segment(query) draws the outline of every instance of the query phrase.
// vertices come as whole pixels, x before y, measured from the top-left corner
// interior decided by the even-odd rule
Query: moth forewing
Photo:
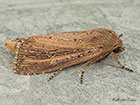
[[[14,41],[11,43],[6,43],[7,48],[15,53],[16,53],[14,65],[14,73],[19,74],[29,75],[34,74],[40,74],[48,72],[58,71],[70,66],[84,62],[89,62],[88,65],[90,65],[95,62],[107,56],[111,53],[113,54],[112,57],[118,62],[122,68],[127,69],[117,60],[119,59],[116,60],[116,57],[113,52],[121,51],[122,47],[122,42],[115,32],[109,29],[99,28],[96,29],[88,30],[87,31],[69,32],[55,34],[43,35],[38,35],[29,37],[25,39],[18,39]],[[83,74],[86,69],[83,69],[81,77],[81,84],[83,80]],[[52,78],[58,73],[56,72],[55,72],[53,76],[50,78]]]

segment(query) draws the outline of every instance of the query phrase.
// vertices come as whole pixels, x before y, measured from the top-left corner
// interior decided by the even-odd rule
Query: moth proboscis
[[[38,35],[32,36],[25,38],[17,38],[16,40],[9,42],[5,43],[5,45],[8,49],[16,54],[14,64],[14,73],[19,74],[28,75],[35,74],[39,74],[56,71],[54,73],[48,80],[50,80],[63,69],[67,67],[85,62],[81,67],[85,67],[82,71],[81,76],[81,80],[80,82],[82,85],[83,81],[83,77],[84,73],[90,65],[97,61],[106,57],[111,54],[112,54],[112,58],[120,65],[120,67],[128,71],[133,72],[133,70],[127,68],[122,65],[119,61],[116,55],[116,53],[122,52],[124,50],[122,41],[120,38],[113,30],[109,29],[101,28],[96,28],[98,29],[93,29],[85,31],[69,32],[60,33],[56,34],[42,35]]]

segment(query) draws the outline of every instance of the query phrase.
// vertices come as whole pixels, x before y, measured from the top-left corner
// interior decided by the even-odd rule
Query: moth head
[[[113,52],[115,53],[119,53],[125,50],[124,49],[123,47],[118,47],[114,49]]]
[[[114,39],[115,45],[114,43],[113,51],[114,53],[118,53],[124,51],[122,40],[119,38],[122,37],[123,34],[119,35],[119,36],[112,30],[108,29],[107,31],[109,36],[113,39]]]
[[[115,53],[119,53],[123,51],[124,51],[123,44],[122,45],[122,40],[120,40],[120,38],[122,35],[123,34],[119,35],[119,37],[117,43],[118,44],[115,44],[113,51]]]

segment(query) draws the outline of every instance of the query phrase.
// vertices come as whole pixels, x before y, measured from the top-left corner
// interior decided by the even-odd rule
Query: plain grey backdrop
[[[140,34],[140,0],[0,0],[0,105],[139,105],[140,101]],[[13,54],[5,48],[4,43],[20,37],[25,37],[33,35],[46,34],[64,32],[84,30],[96,28],[100,28],[108,28],[112,29],[118,33],[116,34],[125,34],[120,38],[123,40],[125,51],[117,55],[121,63],[127,67],[132,69],[136,72],[131,73],[120,68],[119,66],[110,56],[106,59],[96,63],[89,67],[84,76],[84,83],[82,86],[80,83],[80,77],[81,73],[80,70],[76,73],[72,75],[71,73],[81,65],[78,65],[65,69],[52,80],[49,83],[47,80],[53,73],[49,73],[38,75],[28,76],[18,75],[13,73],[13,68],[14,54]]]

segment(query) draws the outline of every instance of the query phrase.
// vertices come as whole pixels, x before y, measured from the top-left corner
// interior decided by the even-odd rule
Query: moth
[[[16,54],[14,62],[14,73],[16,74],[29,75],[36,74],[40,74],[50,72],[54,72],[53,75],[47,80],[50,80],[63,69],[76,64],[85,63],[78,69],[82,68],[80,83],[82,84],[83,82],[83,77],[84,73],[91,64],[108,56],[111,54],[113,59],[120,65],[120,67],[128,71],[133,72],[133,70],[127,68],[122,65],[119,61],[116,55],[116,53],[122,52],[124,50],[122,41],[118,35],[112,30],[110,29],[101,28],[98,28],[89,30],[84,31],[68,32],[54,34],[42,35],[38,35],[32,36],[25,38],[17,38],[17,39],[10,42],[5,43],[6,48]]]

